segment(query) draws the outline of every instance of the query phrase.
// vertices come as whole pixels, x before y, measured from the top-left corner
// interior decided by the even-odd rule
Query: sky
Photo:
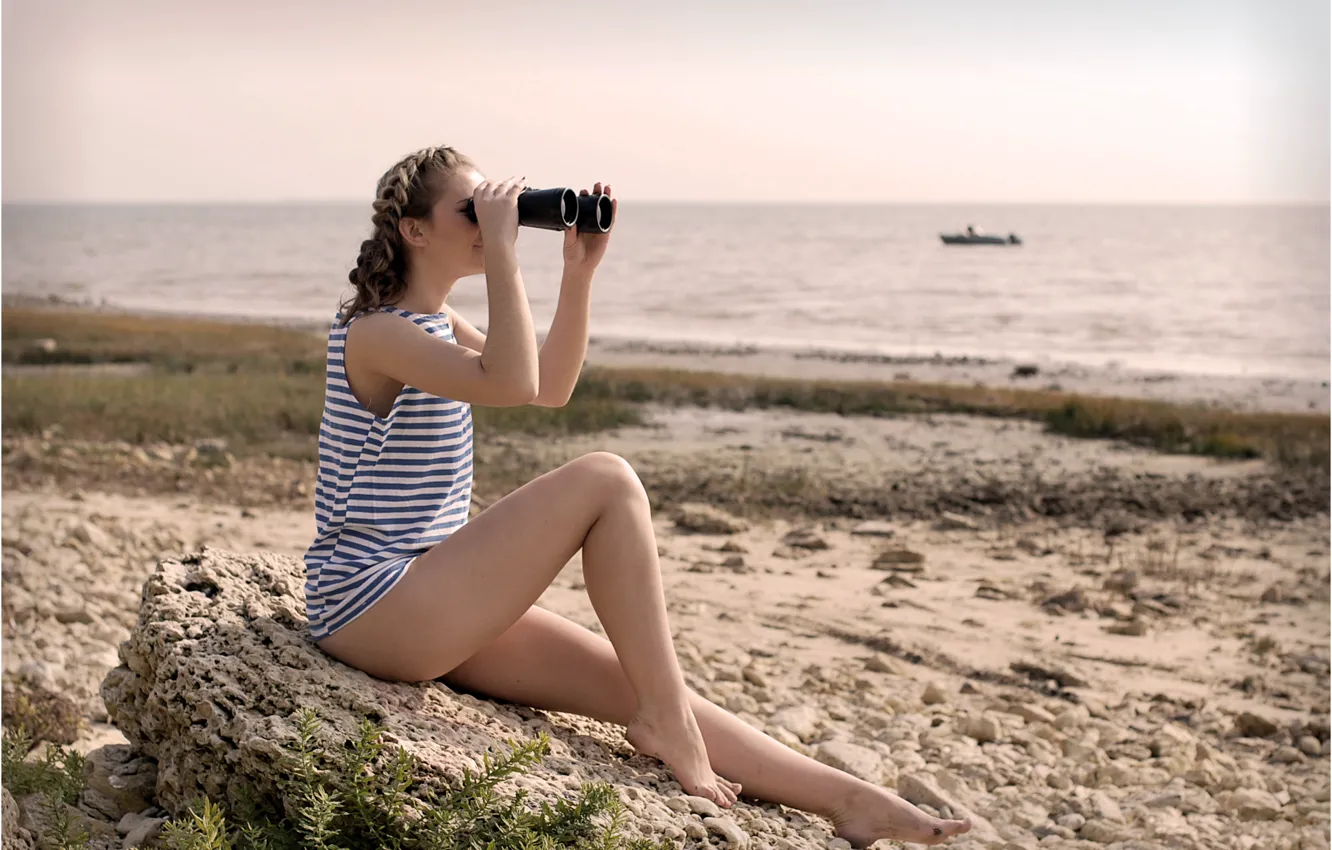
[[[450,144],[470,155],[488,177],[519,175],[538,187],[611,182],[618,196],[648,201],[926,203],[1327,203],[1329,198],[1329,12],[1327,0],[912,0],[723,0],[670,2],[406,2],[402,0],[113,0],[4,0],[0,36],[0,194],[5,202],[245,202],[369,200],[378,176],[404,154],[430,144]]]

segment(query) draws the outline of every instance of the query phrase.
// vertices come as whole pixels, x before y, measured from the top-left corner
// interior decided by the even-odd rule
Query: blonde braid
[[[372,235],[361,244],[356,265],[349,274],[349,281],[355,289],[354,295],[342,304],[342,322],[344,326],[361,312],[369,312],[398,302],[406,293],[406,254],[399,229],[400,222],[405,218],[428,218],[446,179],[460,166],[471,166],[470,160],[449,146],[432,146],[408,155],[387,171],[378,182],[372,209]]]

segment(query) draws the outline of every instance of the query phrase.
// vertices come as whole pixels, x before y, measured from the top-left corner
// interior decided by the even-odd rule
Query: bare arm
[[[486,406],[515,406],[530,403],[537,395],[539,375],[538,354],[530,311],[518,267],[514,244],[517,233],[516,199],[522,185],[512,179],[499,184],[480,183],[473,198],[484,241],[490,335],[483,338],[479,351],[459,344],[438,339],[403,317],[381,314],[364,317],[349,330],[349,344],[353,339],[370,370],[438,396]]]
[[[567,404],[578,378],[586,355],[590,300],[588,283],[569,282],[565,279],[549,333],[539,348],[539,389],[531,403],[538,406],[559,407]],[[477,352],[483,351],[487,340],[487,335],[475,327],[453,308],[446,305],[457,342],[468,349]]]

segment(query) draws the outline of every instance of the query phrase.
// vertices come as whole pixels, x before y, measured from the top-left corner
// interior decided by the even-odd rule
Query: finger
[[[609,196],[613,196],[611,185],[606,183],[603,190],[605,194]]]
[[[594,194],[602,194],[602,185],[600,181],[599,181],[594,184],[593,191]]]
[[[590,195],[588,194],[590,194],[588,189],[584,189],[580,190],[579,195],[585,197]]]

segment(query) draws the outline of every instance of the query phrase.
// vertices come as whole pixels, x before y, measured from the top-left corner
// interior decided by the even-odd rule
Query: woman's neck
[[[408,274],[407,291],[403,298],[394,306],[410,312],[426,314],[443,313],[446,300],[457,280],[446,276],[432,277],[425,275]]]

